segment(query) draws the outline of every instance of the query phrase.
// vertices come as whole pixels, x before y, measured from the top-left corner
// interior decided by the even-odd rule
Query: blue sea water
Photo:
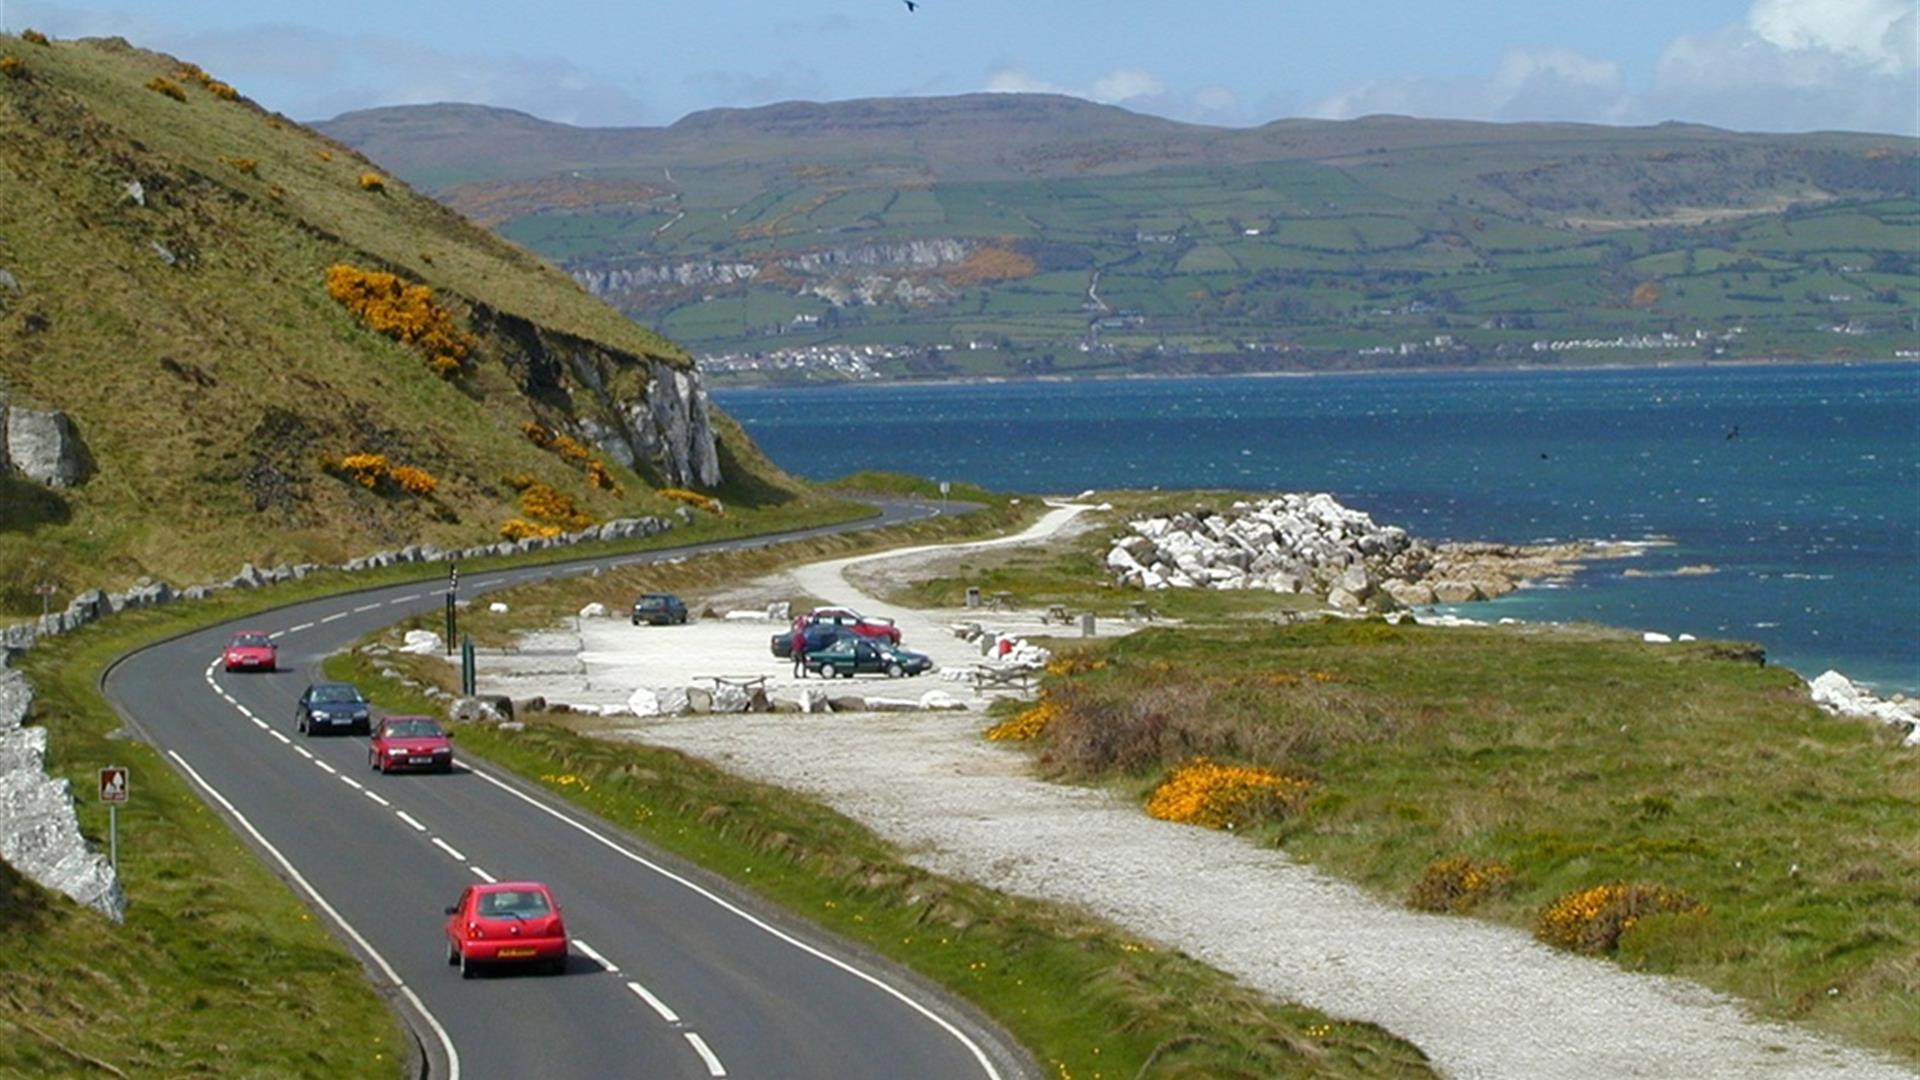
[[[1330,491],[1343,501],[1428,538],[1523,542],[1559,539],[1668,540],[1635,559],[1598,562],[1566,588],[1525,590],[1466,612],[1477,617],[1593,621],[1638,629],[1759,641],[1774,661],[1811,676],[1831,667],[1886,690],[1920,691],[1920,365],[1878,364],[1193,379],[730,390],[715,397],[786,470],[821,480],[868,467],[972,481],[1000,490],[1071,493],[1086,488],[1217,488]],[[1669,577],[1671,570],[1705,563],[1713,574]]]

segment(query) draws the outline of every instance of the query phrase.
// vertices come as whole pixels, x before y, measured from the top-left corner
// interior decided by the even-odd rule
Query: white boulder
[[[1883,723],[1907,728],[1903,746],[1920,746],[1920,719],[1907,704],[1880,699],[1836,671],[1829,670],[1809,683],[1810,697],[1815,704],[1836,715],[1876,720]]]
[[[406,653],[423,655],[442,652],[444,647],[443,639],[435,632],[422,629],[414,629],[406,632],[403,644],[398,651]]]
[[[609,614],[609,610],[604,604],[597,602],[591,602],[579,610],[578,614],[580,618],[606,618]]]
[[[1652,631],[1647,631],[1642,634],[1642,641],[1648,643],[1661,644],[1672,643],[1673,639],[1670,635],[1663,633]]]
[[[741,713],[747,710],[750,698],[745,689],[736,685],[721,683],[712,691],[712,712],[717,713]]]
[[[509,612],[509,607],[506,603],[496,601],[489,604],[488,611],[494,614],[505,614]]]
[[[921,709],[931,711],[964,711],[967,707],[964,703],[945,691],[936,689],[929,691],[922,695],[919,705]]]

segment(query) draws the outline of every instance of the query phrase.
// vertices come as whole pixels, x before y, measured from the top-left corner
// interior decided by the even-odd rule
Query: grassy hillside
[[[1244,131],[1193,126],[1049,95],[971,95],[700,112],[666,128],[580,129],[471,105],[410,107],[355,113],[321,125],[501,233],[555,260],[617,306],[708,355],[734,355],[715,375],[742,374],[744,353],[815,346],[885,346],[866,361],[882,375],[1180,371],[1771,356],[1883,356],[1913,343],[1920,282],[1913,256],[1920,235],[1920,141],[1868,134],[1751,135],[1677,123],[1641,128],[1369,118],[1344,122],[1287,120]],[[801,356],[772,378],[835,377]]]
[[[114,40],[42,43],[0,36],[0,139],[0,264],[18,287],[0,279],[0,384],[10,385],[15,403],[62,409],[74,417],[97,467],[90,482],[64,493],[8,482],[0,506],[0,612],[39,608],[30,587],[45,579],[68,589],[153,575],[184,582],[231,575],[241,562],[327,561],[412,541],[465,545],[495,538],[503,521],[524,514],[511,475],[548,484],[592,520],[668,510],[652,468],[637,474],[607,460],[607,484],[592,484],[584,467],[523,437],[524,422],[581,435],[581,421],[608,421],[609,401],[640,400],[650,364],[685,365],[682,350],[604,306],[546,263],[411,190],[350,150],[261,108],[188,64]],[[434,337],[412,346],[377,331],[329,294],[329,268],[344,264],[430,287],[444,336],[470,349],[458,376],[444,379],[429,366]],[[728,421],[717,421],[729,483],[718,494],[735,505],[789,501],[798,495]],[[390,481],[374,491],[320,462],[362,452],[423,470],[439,482],[431,494],[411,494]],[[396,307],[403,328],[432,323],[416,308]]]

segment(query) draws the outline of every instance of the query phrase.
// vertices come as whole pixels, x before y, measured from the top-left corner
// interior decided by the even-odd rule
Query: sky
[[[551,120],[590,125],[658,125],[704,108],[808,100],[999,91],[1056,91],[1184,121],[1244,127],[1286,117],[1346,118],[1378,112],[1488,120],[1561,120],[1630,125],[1682,120],[1753,131],[1853,130],[1920,135],[1920,17],[1915,0],[1113,0],[921,0],[915,13],[900,0],[683,0],[673,4],[579,0],[338,0],[300,5],[244,0],[0,0],[0,21],[11,33],[30,26],[60,37],[116,34],[199,63],[269,107],[305,121],[378,105],[462,101],[519,109]]]

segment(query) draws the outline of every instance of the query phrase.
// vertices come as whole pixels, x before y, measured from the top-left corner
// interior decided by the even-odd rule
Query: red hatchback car
[[[464,978],[474,977],[477,965],[515,963],[537,964],[556,974],[565,970],[569,941],[560,909],[547,886],[536,882],[501,882],[467,886],[454,906],[445,909],[448,918],[445,927],[448,965],[458,965]]]
[[[225,671],[232,672],[244,670],[273,672],[277,670],[277,647],[265,632],[248,630],[235,632],[223,653]]]
[[[793,629],[798,630],[806,626],[826,625],[843,627],[860,636],[885,641],[896,646],[901,643],[902,633],[891,618],[864,616],[848,608],[836,607],[821,607],[797,618],[793,622]]]
[[[428,770],[450,773],[453,762],[451,736],[433,718],[422,716],[390,716],[383,719],[374,730],[369,749],[369,768],[385,773],[401,770]]]

